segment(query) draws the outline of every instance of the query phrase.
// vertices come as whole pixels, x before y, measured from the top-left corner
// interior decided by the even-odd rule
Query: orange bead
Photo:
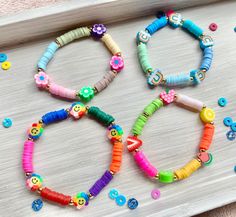
[[[114,141],[112,156],[112,160],[110,166],[110,171],[112,171],[114,173],[118,172],[120,169],[122,160],[123,144],[122,142],[118,141]]]
[[[213,137],[215,128],[215,126],[211,124],[207,123],[208,124],[205,124],[202,138],[199,145],[199,149],[207,150],[209,149],[212,142]]]

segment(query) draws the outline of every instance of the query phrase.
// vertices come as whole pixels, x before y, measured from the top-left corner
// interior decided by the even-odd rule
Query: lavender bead
[[[89,189],[90,194],[94,196],[95,198],[105,186],[109,184],[108,183],[112,180],[113,176],[112,175],[109,171],[105,171],[105,172],[101,178],[97,180],[93,186]]]
[[[92,33],[91,31],[92,35],[93,36],[96,38],[101,38],[107,30],[105,26],[106,25],[100,24],[94,24],[92,28]]]

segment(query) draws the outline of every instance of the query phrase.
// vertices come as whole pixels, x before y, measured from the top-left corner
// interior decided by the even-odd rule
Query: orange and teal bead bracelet
[[[211,154],[207,152],[212,142],[215,127],[213,122],[215,118],[215,114],[213,110],[207,107],[200,101],[181,94],[175,94],[175,90],[171,90],[167,92],[165,91],[160,94],[160,97],[154,100],[147,106],[145,108],[142,114],[137,118],[132,130],[133,135],[127,137],[127,145],[128,151],[132,153],[136,163],[143,172],[149,177],[158,179],[161,183],[171,183],[177,180],[181,180],[187,178],[194,172],[199,169],[203,165],[208,165],[212,162],[213,158]],[[169,104],[173,102],[182,105],[198,112],[200,112],[200,117],[204,125],[203,135],[199,145],[199,151],[196,157],[189,162],[183,167],[173,172],[171,171],[158,171],[148,160],[143,151],[139,150],[142,145],[142,140],[137,136],[140,136],[145,125],[150,117],[158,110],[164,106]]]
[[[100,92],[104,89],[113,81],[116,76],[124,67],[124,63],[123,59],[121,55],[121,51],[119,47],[108,33],[106,33],[107,29],[103,24],[96,24],[91,27],[93,28],[85,27],[81,27],[68,32],[59,37],[53,42],[49,44],[49,45],[40,59],[37,65],[38,70],[38,74],[34,76],[36,84],[39,88],[44,89],[48,91],[53,95],[58,96],[62,98],[74,100],[80,100],[84,102],[88,102],[93,98],[95,94]],[[97,39],[101,39],[112,54],[113,55],[110,61],[110,70],[103,76],[104,77],[92,86],[86,86],[82,87],[79,91],[66,88],[55,83],[46,73],[47,66],[50,61],[54,56],[55,52],[60,48],[66,45],[75,40],[82,38],[91,36]]]
[[[102,111],[97,107],[86,107],[82,102],[76,102],[68,109],[63,109],[56,111],[50,112],[44,115],[38,123],[34,123],[28,131],[28,139],[24,143],[24,148],[22,158],[22,166],[25,173],[27,179],[26,184],[31,191],[38,192],[43,199],[51,201],[59,204],[63,206],[70,205],[75,206],[79,209],[84,208],[82,207],[87,206],[90,200],[98,195],[109,183],[113,178],[114,175],[119,171],[121,166],[123,146],[122,139],[123,132],[122,128],[114,123],[115,119],[110,115]],[[33,163],[33,154],[35,142],[42,134],[46,126],[53,123],[65,120],[69,117],[73,117],[76,121],[87,114],[97,120],[107,127],[107,135],[109,139],[113,145],[112,158],[110,166],[101,177],[94,184],[89,190],[88,193],[84,192],[81,192],[74,196],[66,195],[63,194],[46,187],[43,187],[43,181],[42,177],[34,172]]]

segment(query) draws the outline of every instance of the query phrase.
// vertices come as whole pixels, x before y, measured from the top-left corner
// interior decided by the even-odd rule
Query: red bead
[[[176,12],[173,10],[168,10],[166,13],[167,18],[168,17],[172,14]]]
[[[140,148],[138,147],[142,146],[142,140],[139,139],[135,136],[128,136],[127,141],[127,148],[129,152],[133,152],[134,150]]]
[[[216,31],[218,26],[217,25],[216,23],[212,23],[209,25],[209,29],[212,31]]]

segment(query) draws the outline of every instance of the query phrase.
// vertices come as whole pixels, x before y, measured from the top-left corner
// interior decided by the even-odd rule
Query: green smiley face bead
[[[82,101],[87,102],[89,102],[94,96],[94,90],[93,88],[89,86],[86,86],[81,88],[79,93],[78,95]]]
[[[170,183],[174,182],[174,173],[170,171],[160,171],[158,175],[159,175],[159,181],[162,183]]]

